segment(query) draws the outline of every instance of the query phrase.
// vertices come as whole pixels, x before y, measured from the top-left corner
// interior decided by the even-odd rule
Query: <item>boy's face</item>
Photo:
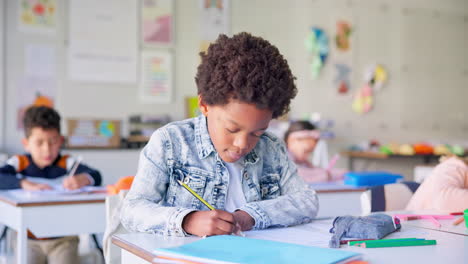
[[[220,106],[218,105],[205,105],[199,96],[199,104],[201,111],[206,117],[209,134],[215,148],[223,161],[230,163],[235,162],[250,152],[256,145],[260,137],[268,127],[269,123],[272,118],[272,111],[265,109],[259,109],[253,104],[244,103],[234,100],[230,100],[228,104]]]
[[[39,127],[32,128],[30,136],[26,138],[23,138],[22,143],[26,151],[30,153],[34,162],[39,168],[43,168],[52,164],[52,163],[57,157],[64,139],[63,138],[56,129],[51,129],[45,130]]]

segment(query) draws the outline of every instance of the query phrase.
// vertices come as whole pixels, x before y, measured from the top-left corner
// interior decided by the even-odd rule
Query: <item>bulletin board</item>
[[[120,120],[88,119],[67,119],[67,128],[68,132],[67,137],[67,147],[74,148],[116,148],[120,147]]]

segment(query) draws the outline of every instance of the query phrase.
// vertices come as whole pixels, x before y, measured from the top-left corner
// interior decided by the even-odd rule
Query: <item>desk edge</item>
[[[122,239],[113,235],[111,238],[112,243],[117,246],[151,263],[153,263],[153,259],[157,256],[147,251],[131,243],[123,241]]]
[[[13,206],[20,207],[31,207],[38,206],[59,205],[64,205],[77,204],[98,203],[104,203],[106,198],[102,199],[82,200],[64,201],[55,201],[35,202],[19,202],[7,199],[3,197],[0,197],[0,201],[4,202]]]

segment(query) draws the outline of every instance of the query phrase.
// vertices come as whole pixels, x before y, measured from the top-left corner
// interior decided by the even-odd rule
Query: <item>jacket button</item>
[[[246,181],[249,177],[247,172],[245,171],[244,170],[243,176]]]
[[[190,180],[191,179],[187,176],[186,176],[183,181],[185,184],[188,184]]]

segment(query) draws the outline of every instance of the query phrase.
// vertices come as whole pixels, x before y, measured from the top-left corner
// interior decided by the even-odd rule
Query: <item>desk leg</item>
[[[352,171],[350,172],[354,171],[354,158],[352,157],[348,157],[348,167],[349,171]]]
[[[27,244],[28,239],[27,236],[27,228],[25,227],[20,227],[17,231],[17,248],[16,250],[17,264],[27,264],[27,255],[28,251]]]

